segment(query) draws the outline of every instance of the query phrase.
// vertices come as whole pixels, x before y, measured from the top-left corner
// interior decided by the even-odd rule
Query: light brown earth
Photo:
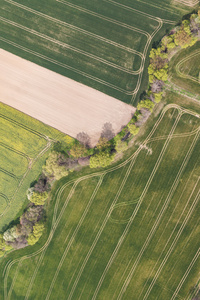
[[[103,93],[79,83],[35,64],[10,53],[4,50],[0,49],[0,101],[33,117],[71,136],[76,138],[80,132],[84,132],[88,134],[91,140],[90,141],[91,147],[96,144],[102,132],[103,125],[109,130],[112,129],[115,134],[121,130],[121,127],[128,123],[135,111],[135,108]]]
[[[199,5],[199,0],[175,0],[173,1],[178,2],[184,5],[192,7],[197,5],[198,3]]]

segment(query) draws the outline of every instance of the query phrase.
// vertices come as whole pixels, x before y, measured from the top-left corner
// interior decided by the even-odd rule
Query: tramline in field
[[[12,299],[20,297],[39,299],[55,299],[56,297],[68,299],[86,298],[95,299],[131,299],[133,291],[137,299],[154,299],[158,296],[162,299],[172,299],[189,295],[192,275],[192,282],[196,282],[198,275],[199,250],[198,239],[200,186],[199,167],[199,119],[196,113],[173,104],[165,107],[148,136],[128,159],[119,165],[104,171],[88,175],[61,185],[54,194],[54,210],[50,233],[46,243],[37,251],[24,256],[20,256],[7,264],[3,273],[5,298]],[[148,154],[144,145],[153,151]],[[40,291],[36,288],[40,283],[43,287]]]
[[[49,127],[38,121],[26,116],[20,112],[13,109],[1,103],[0,104],[1,135],[0,148],[1,163],[0,166],[0,178],[1,176],[0,185],[0,231],[13,220],[23,206],[26,198],[26,192],[30,185],[30,181],[35,177],[37,177],[46,158],[48,151],[53,144],[55,138],[65,136],[61,132]],[[73,139],[66,136],[69,140]]]
[[[170,72],[171,76],[170,81],[187,91],[192,92],[195,98],[195,96],[200,94],[199,74],[200,70],[200,53],[199,49],[200,43],[198,40],[195,45],[187,49],[183,49],[178,53],[174,56],[170,62]]]
[[[1,9],[0,20],[1,24],[0,41],[2,48],[41,65],[68,77],[92,87],[123,101],[135,105],[138,99],[139,92],[143,92],[144,87],[142,81],[148,51],[154,37],[161,35],[177,21],[180,15],[189,11],[184,5],[173,5],[167,0],[162,8],[155,1],[134,1],[134,3],[129,1],[122,2],[108,0],[104,1],[79,1],[53,0],[46,2],[41,5],[41,1],[9,0],[0,0]]]
[[[96,130],[100,117],[94,113],[100,111],[102,117],[109,118],[109,111],[114,115],[117,126],[115,134],[121,130],[122,105],[134,113],[136,109],[125,103],[135,106],[148,85],[147,72],[150,48],[172,29],[196,5],[198,1],[172,0],[72,0],[0,0],[0,44],[2,53],[8,53],[16,59],[10,63],[19,67],[14,70],[8,65],[3,68],[2,79],[4,91],[12,103],[2,101],[18,109],[30,108],[23,113],[0,103],[1,134],[0,149],[0,231],[4,232],[12,222],[19,225],[19,219],[28,203],[27,190],[39,176],[50,151],[58,149],[60,156],[74,160],[77,165],[72,172],[62,173],[59,180],[51,173],[51,190],[44,206],[45,212],[42,237],[33,245],[27,240],[28,247],[8,253],[5,246],[1,246],[2,255],[0,267],[0,299],[8,300],[101,299],[171,300],[180,299],[194,299],[199,291],[199,271],[200,259],[199,236],[200,214],[200,112],[198,99],[199,87],[199,73],[197,61],[199,57],[199,41],[193,47],[178,51],[170,61],[169,77],[163,89],[165,99],[156,105],[147,122],[141,126],[139,133],[128,138],[129,149],[116,155],[112,165],[93,173],[89,167],[82,167],[78,162],[80,156],[73,156],[69,145],[75,145],[74,139],[45,124],[52,126],[76,138],[79,131]],[[90,148],[82,159],[91,160],[100,149],[96,148],[93,153]],[[50,74],[57,75],[41,86],[41,78],[50,78]],[[29,60],[26,73],[22,67],[23,58]],[[192,94],[190,98],[182,96],[187,87]],[[90,100],[94,98],[94,103],[85,104],[88,97],[91,89]],[[85,97],[80,90],[80,83],[84,84]],[[68,77],[68,88],[64,77],[54,72]],[[64,106],[59,106],[59,99],[63,100]],[[38,101],[31,104],[31,96]],[[19,98],[21,106],[14,106]],[[95,145],[99,138],[95,132]],[[55,123],[47,122],[46,116]],[[118,147],[109,150],[112,154]],[[70,100],[70,86],[73,96]],[[35,78],[29,69],[34,70]],[[7,91],[14,86],[12,93]],[[47,107],[52,110],[50,116]],[[170,80],[174,81],[173,89]],[[60,122],[60,127],[55,127]]]

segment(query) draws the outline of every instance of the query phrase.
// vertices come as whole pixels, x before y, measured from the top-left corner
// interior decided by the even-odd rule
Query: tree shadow
[[[114,131],[112,127],[112,124],[108,122],[104,124],[102,128],[101,138],[102,136],[102,138],[106,138],[107,140],[111,140],[115,135]]]
[[[91,144],[91,140],[88,134],[84,132],[79,132],[81,133],[78,133],[76,137],[78,141],[86,147],[89,148]]]

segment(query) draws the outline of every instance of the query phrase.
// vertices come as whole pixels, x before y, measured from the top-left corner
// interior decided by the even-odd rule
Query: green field
[[[101,1],[93,0],[75,0],[71,1],[61,0],[50,0],[41,2],[40,0],[19,0],[15,1],[9,0],[0,0],[0,44],[2,48],[45,67],[90,86],[125,102],[136,105],[140,95],[146,87],[147,79],[148,52],[153,41],[158,40],[164,35],[166,30],[171,28],[186,14],[190,11],[188,7],[175,3],[170,0],[161,3],[157,0],[146,1],[140,0],[133,1],[129,0],[121,1],[105,0]]]
[[[187,78],[198,83],[199,83],[200,64],[200,50],[198,49],[197,51],[193,51],[190,55],[181,61],[180,62],[177,67],[177,71],[181,73],[179,73],[183,78]],[[199,46],[200,46],[199,42],[198,45]]]
[[[7,254],[0,260],[0,300],[46,300],[63,299],[148,300],[191,299],[196,295],[196,287],[199,281],[200,251],[199,247],[200,209],[199,201],[200,197],[200,107],[198,102],[175,93],[165,90],[165,98],[155,108],[148,121],[144,125],[121,160],[107,168],[94,171],[87,167],[64,178],[54,184],[46,208],[46,231],[37,244]],[[128,103],[136,105],[140,95],[146,88],[148,82],[147,71],[149,51],[153,42],[157,41],[185,15],[190,9],[171,0],[162,1],[158,0],[50,0],[46,1],[36,0],[0,0],[0,46],[4,49],[56,72],[92,87]],[[27,190],[38,177],[55,140],[72,142],[71,138],[52,128],[12,108],[0,103],[0,158],[0,232],[4,230],[11,222],[21,215],[28,202],[26,195]],[[182,50],[173,57],[170,63],[170,77],[176,85],[199,95],[198,71],[199,42],[190,49]]]
[[[72,174],[69,178],[59,181],[54,187],[50,203],[47,210],[48,228],[45,238],[41,239],[37,245],[10,254],[3,261],[1,267],[1,299],[104,299],[189,299],[199,276],[200,255],[199,246],[199,238],[200,158],[199,154],[200,140],[200,108],[196,102],[188,104],[186,99],[177,98],[177,94],[167,93],[168,104],[159,114],[157,108],[135,141],[134,145],[129,151],[123,162],[105,170],[90,174],[88,167],[82,171],[82,177]],[[173,103],[178,103],[186,108]]]
[[[30,185],[40,174],[42,165],[44,164],[47,154],[53,143],[53,139],[68,139],[68,137],[56,130],[28,116],[1,103],[0,104],[0,134],[1,138],[0,145],[0,155],[1,159],[0,164],[0,231],[8,225],[20,212],[26,206],[26,191],[30,186]]]
[[[187,48],[189,49],[183,49],[176,54],[172,59],[170,62],[170,74],[171,78],[170,81],[174,83],[180,87],[193,93],[193,94],[197,94],[200,95],[200,83],[199,79],[200,69],[200,53],[199,46],[200,48],[200,43],[199,41],[192,47]]]

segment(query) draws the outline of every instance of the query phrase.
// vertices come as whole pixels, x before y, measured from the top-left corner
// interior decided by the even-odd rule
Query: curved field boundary
[[[142,60],[140,68],[141,72],[140,71],[139,76],[136,87],[131,93],[127,93],[126,91],[127,96],[132,94],[133,96],[130,102],[132,105],[138,92],[141,84],[144,66],[147,53],[149,47],[152,39],[161,28],[163,24],[163,22],[160,18],[151,16],[151,15],[141,12],[135,9],[131,9],[131,8],[121,4],[115,2],[110,0],[105,0],[112,3],[113,3],[122,7],[129,11],[133,11],[132,10],[140,14],[148,17],[155,21],[156,20],[159,24],[152,34],[147,34],[147,42],[144,49]],[[110,20],[111,19],[98,14],[86,9],[76,5],[70,3],[66,1],[60,0],[56,0],[56,1],[75,8],[76,9],[101,18],[105,20],[109,19]],[[124,24],[125,28],[129,28],[129,25]],[[140,32],[139,29],[135,28],[135,30],[139,32],[141,33],[141,29]],[[118,24],[118,21],[114,21],[115,23],[117,22]]]
[[[7,280],[10,268],[12,267],[12,265],[21,260],[27,259],[35,256],[41,253],[41,252],[45,252],[51,240],[63,214],[67,206],[69,201],[73,194],[75,190],[76,185],[81,181],[85,179],[91,178],[95,176],[99,176],[105,173],[97,172],[99,173],[94,173],[90,175],[87,175],[76,180],[73,180],[65,184],[60,188],[59,187],[58,196],[62,193],[65,187],[74,182],[74,184],[63,206],[58,218],[56,219],[54,218],[55,214],[52,218],[56,221],[52,224],[52,228],[50,232],[49,236],[45,244],[37,251],[27,256],[25,256],[19,259],[16,259],[12,261],[7,263],[5,267],[3,272],[4,280],[4,298],[7,299]],[[160,116],[154,125],[154,126],[150,133],[146,139],[145,142],[153,135],[161,121],[165,113],[168,109],[173,108],[179,109],[181,108],[177,105],[173,104],[168,104],[162,111]],[[140,150],[140,147],[136,152],[131,155],[128,159],[119,165],[108,170],[105,172],[107,173],[111,172],[123,166],[124,166],[133,159]],[[38,263],[37,268],[38,269],[42,261],[43,257],[40,257],[40,259]],[[37,273],[37,269],[35,271],[31,280],[33,285],[34,277],[36,276],[35,272]],[[42,253],[42,256],[44,256],[44,253]],[[58,199],[55,201],[58,202]]]
[[[64,26],[72,29],[76,31],[84,34],[107,43],[111,45],[113,45],[121,49],[123,49],[129,52],[137,55],[141,57],[142,59],[143,55],[142,53],[135,50],[108,39],[96,34],[92,33],[88,31],[78,27],[55,18],[40,12],[40,11],[35,10],[28,7],[24,5],[22,5],[17,2],[10,0],[4,0],[7,2],[13,5],[21,8],[32,13],[42,17],[53,22]]]
[[[140,67],[141,71],[139,74],[139,77],[137,82],[136,87],[133,92],[128,93],[126,92],[127,95],[132,95],[132,97],[130,103],[130,104],[134,104],[133,103],[140,88],[141,83],[142,79],[145,61],[147,54],[148,49],[150,45],[152,39],[161,28],[163,24],[163,21],[159,18],[154,17],[147,14],[123,5],[118,5],[130,11],[133,10],[142,15],[143,15],[147,16],[153,20],[155,20],[159,23],[157,27],[151,35],[149,33],[147,37],[147,42],[144,49],[143,54],[141,65]],[[67,2],[62,0],[57,0],[55,1],[60,2],[69,6],[74,7],[81,11],[84,11],[90,14],[96,15],[97,14],[78,6]],[[112,2],[117,5],[118,4],[113,1],[108,0],[110,1],[108,2]]]
[[[82,264],[75,281],[73,285],[69,296],[68,299],[71,299],[78,283],[84,269],[95,247],[106,225],[111,215],[113,208],[113,207],[116,203],[120,195],[128,178],[134,164],[137,156],[134,158],[133,158],[126,173],[118,191],[112,203],[110,208],[107,213],[105,218],[92,244]],[[47,300],[46,298],[45,300]]]
[[[19,259],[16,259],[6,264],[6,265],[3,272],[4,280],[4,298],[7,299],[7,280],[9,273],[10,269],[16,262],[33,257],[41,253],[43,253],[42,254],[38,263],[36,267],[37,269],[34,273],[31,280],[30,284],[33,284],[34,279],[36,275],[38,269],[41,263],[44,256],[46,250],[53,237],[55,231],[66,208],[68,204],[68,203],[72,196],[78,183],[83,180],[86,179],[91,178],[95,176],[99,176],[104,173],[99,172],[97,173],[92,173],[94,174],[84,176],[79,179],[70,181],[68,182],[58,189],[56,193],[57,195],[52,224],[51,230],[48,238],[45,244],[37,251],[27,256],[25,256]],[[57,208],[58,204],[60,199],[59,199],[62,193],[66,187],[74,182],[73,187],[72,187],[57,219],[56,220]],[[148,137],[152,136],[162,119],[164,115],[168,108],[170,109],[172,107],[176,107],[176,105],[168,105],[168,106],[164,108],[159,118],[155,124],[154,127]],[[121,167],[126,165],[135,155],[135,153],[139,151],[137,150],[131,157],[124,162],[118,166],[114,167],[107,171],[106,172],[106,173],[111,172]]]
[[[127,202],[122,202],[117,204],[113,206],[113,208],[112,212],[116,209],[120,207],[124,207],[132,205],[137,204],[139,200],[139,198],[133,201],[130,201],[126,203]],[[129,223],[127,222],[131,219],[130,218],[123,220],[118,220],[111,217],[110,216],[110,220],[112,223],[119,224],[124,224]]]
[[[132,161],[121,185],[116,196],[106,217],[92,245],[82,265],[80,270],[74,283],[68,299],[71,299],[72,297],[79,280],[92,252],[107,222],[111,215],[113,208],[115,205],[121,193],[129,175],[134,163],[137,156],[135,156],[135,157]],[[160,122],[159,119],[149,135],[149,138],[155,131]],[[138,150],[134,153],[136,153],[142,149],[142,146],[140,146]],[[122,243],[122,236],[120,239],[120,243]],[[141,204],[141,197],[138,201],[139,203],[139,200]],[[162,117],[161,115],[161,119],[162,121]],[[145,143],[146,142],[142,143],[145,144]],[[138,204],[136,207],[137,208]],[[134,211],[135,212],[136,208]],[[105,221],[105,225],[104,224]]]
[[[137,94],[139,90],[141,85],[142,79],[144,68],[146,58],[148,49],[149,49],[150,44],[153,38],[158,32],[162,27],[163,23],[161,19],[158,26],[152,34],[151,37],[149,37],[145,46],[143,54],[145,56],[142,59],[142,64],[141,62],[142,70],[143,70],[139,75],[139,76],[136,87],[134,91],[133,95],[131,99],[130,104],[134,104],[133,103],[135,100]]]
[[[196,55],[200,55],[200,50],[198,50],[196,51],[190,55],[178,62],[175,68],[176,71],[179,76],[186,79],[189,79],[195,82],[200,83],[199,79],[196,79],[195,77],[185,74],[184,73],[180,71],[180,67],[187,61],[191,58],[195,57]]]
[[[6,39],[0,37],[0,40],[26,52],[30,54],[34,55],[45,60],[54,64],[60,66],[64,68],[72,71],[83,76],[92,80],[99,83],[114,89],[119,91],[127,95],[131,95],[135,92],[133,91],[127,92],[126,90],[119,88],[105,81],[93,76],[79,70],[73,67],[67,65],[63,63],[57,61],[41,54],[37,52],[31,50],[15,43]]]
[[[171,139],[171,137],[178,123],[181,116],[180,112],[176,119],[167,139],[165,142],[163,147],[158,158],[149,178],[141,195],[137,205],[123,233],[120,238],[118,243],[114,250],[100,279],[96,289],[92,298],[92,300],[96,299],[97,296],[103,282],[107,273],[111,266],[126,236],[135,217],[148,190],[160,164],[166,151],[166,150]],[[121,294],[124,294],[123,290],[122,288],[122,293],[119,294],[118,299],[121,299]],[[144,249],[142,248],[141,252]]]
[[[124,72],[130,74],[134,75],[138,75],[141,71],[140,69],[136,71],[132,71],[120,66],[110,62],[95,55],[91,54],[88,53],[88,52],[81,50],[66,43],[60,41],[44,34],[40,33],[37,31],[29,28],[7,19],[3,17],[0,17],[0,20],[18,28],[19,28],[29,33],[44,39],[56,44],[65,48],[81,54],[85,56],[93,59],[109,66]]]
[[[9,261],[6,265],[3,272],[4,282],[4,299],[8,299],[7,296],[7,281],[10,269],[16,262],[33,257],[45,251],[48,247],[53,237],[55,231],[66,208],[70,199],[72,196],[78,183],[82,180],[109,173],[120,168],[124,166],[135,158],[142,148],[140,146],[127,160],[122,163],[103,172],[99,172],[84,176],[76,180],[72,180],[68,182],[61,187],[57,190],[57,195],[52,225],[47,241],[45,243],[40,249],[33,253],[29,255],[27,255],[21,258],[13,260],[14,261]],[[68,196],[60,212],[58,217],[56,219],[56,211],[57,213],[56,206],[58,202],[59,204],[59,197],[62,193],[65,187],[73,183],[74,183]],[[145,140],[143,144],[146,144],[148,140],[149,140],[156,130],[167,110],[171,108],[175,108],[181,110],[181,107],[175,104],[170,104],[165,107],[164,108],[161,113],[153,128],[146,139]],[[38,263],[36,267],[38,269],[42,261],[42,257]],[[31,284],[33,284],[34,278],[37,274],[33,274],[33,279],[31,280]],[[37,270],[35,270],[35,273],[37,273]]]
[[[194,187],[184,207],[178,220],[165,245],[151,272],[146,280],[146,282],[142,289],[140,294],[138,300],[140,299],[143,292],[146,286],[151,279],[153,275],[152,275],[162,256],[165,250],[169,243],[171,238],[177,227],[181,223],[179,223],[192,197],[197,186],[199,179],[198,179],[194,186]],[[190,180],[193,174],[197,163],[196,163],[183,189],[178,201],[166,225],[166,229],[171,219],[173,214],[176,208],[176,207],[180,202]],[[165,230],[164,230],[161,235],[156,245],[156,246],[158,245],[160,240],[165,233]],[[184,246],[180,254],[181,255],[184,249]],[[169,280],[166,282],[168,282],[172,275],[167,279]],[[172,270],[171,269],[171,274],[172,274]]]
[[[144,252],[149,244],[150,241],[153,236],[154,233],[160,222],[163,215],[166,210],[177,187],[181,176],[192,154],[194,148],[199,137],[199,131],[198,131],[186,155],[172,186],[163,206],[146,240],[139,254],[130,271],[127,277],[119,294],[118,299],[121,299],[127,288],[131,280],[135,270]]]

